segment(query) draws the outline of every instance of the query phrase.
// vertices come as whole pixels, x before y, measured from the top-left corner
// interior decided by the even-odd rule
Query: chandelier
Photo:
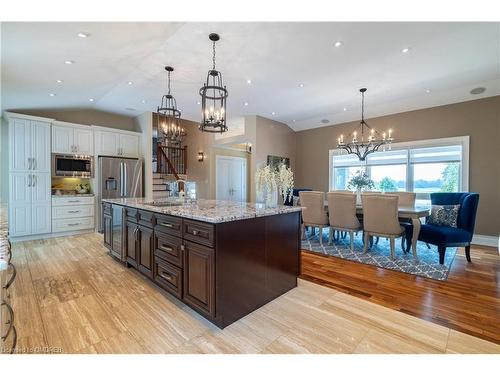
[[[392,133],[392,129],[388,129],[387,135],[385,131],[381,135],[367,124],[364,119],[364,93],[368,90],[365,88],[361,88],[360,90],[362,97],[362,115],[360,123],[360,132],[356,131],[352,132],[352,138],[350,142],[344,142],[344,137],[342,133],[337,141],[338,141],[337,148],[341,150],[346,150],[348,154],[353,154],[357,155],[360,161],[365,161],[368,155],[378,150],[383,145],[391,144],[393,140]],[[368,137],[365,131],[365,130],[371,129]],[[378,134],[380,138],[376,138]]]
[[[199,93],[202,98],[202,119],[198,128],[202,131],[217,133],[222,133],[228,130],[226,122],[226,104],[228,93],[226,86],[224,86],[221,72],[216,70],[216,58],[215,44],[220,38],[218,34],[214,33],[210,33],[209,38],[213,43],[213,64],[212,69],[208,71],[207,78],[202,88],[200,88]]]
[[[165,140],[170,143],[178,144],[182,142],[182,138],[187,135],[185,129],[180,127],[180,122],[181,112],[177,109],[176,100],[171,94],[170,83],[171,72],[175,70],[171,67],[166,65],[165,69],[167,72],[167,86],[168,90],[167,94],[162,96],[161,105],[157,108],[158,124],[158,128]]]

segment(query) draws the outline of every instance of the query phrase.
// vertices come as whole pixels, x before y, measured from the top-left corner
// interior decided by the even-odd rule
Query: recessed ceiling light
[[[401,50],[402,53],[405,53],[409,52],[410,48],[408,47],[406,47]]]
[[[343,111],[347,111],[347,107],[346,109],[344,106]]]
[[[196,104],[201,105],[201,102],[199,101],[196,102],[198,103]]]
[[[305,84],[301,83],[300,82],[299,87],[303,88],[301,87],[304,87],[304,85]]]
[[[295,123],[297,121],[294,119],[291,121]]]
[[[274,112],[270,113],[274,116],[276,113]]]
[[[143,99],[142,98],[141,103],[145,104],[143,103],[146,103],[146,101],[147,100]]]
[[[89,98],[89,102],[94,102],[94,98]]]
[[[475,95],[477,95],[485,92],[486,90],[486,88],[482,87],[478,87],[473,89],[470,91],[470,94]]]
[[[426,89],[425,92],[427,93],[431,93],[431,90],[430,89]]]
[[[80,32],[76,35],[81,38],[86,38],[90,36],[90,34],[85,32]]]
[[[128,81],[127,83],[128,85],[132,85],[134,83],[132,81]]]
[[[60,84],[61,83],[63,83],[63,80],[57,79],[56,82]]]
[[[72,60],[66,60],[64,63],[68,65],[74,64],[74,61]]]
[[[247,84],[251,84],[252,82],[252,80],[251,79],[247,79],[246,83],[247,81]]]
[[[323,119],[322,118],[321,123],[326,124],[330,122],[328,119]]]
[[[335,47],[339,47],[343,45],[343,42],[341,41],[336,41],[334,44]]]
[[[54,93],[49,93],[48,95],[51,97],[55,97],[57,95]]]
[[[244,106],[248,106],[249,103],[248,102],[244,102]]]

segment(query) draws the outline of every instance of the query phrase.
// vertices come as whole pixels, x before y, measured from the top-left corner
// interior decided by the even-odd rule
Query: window
[[[419,203],[429,203],[431,192],[452,192],[468,190],[468,155],[469,137],[464,137],[451,138],[393,144],[390,150],[377,152],[369,155],[364,163],[359,161],[357,156],[342,154],[337,150],[330,150],[330,190],[341,190],[348,189],[348,181],[358,170],[364,170],[375,183],[375,190],[388,192],[393,191],[412,191],[417,193],[417,199]]]

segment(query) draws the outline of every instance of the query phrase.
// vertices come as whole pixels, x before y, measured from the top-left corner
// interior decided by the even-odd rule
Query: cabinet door
[[[138,251],[139,255],[138,264],[139,262],[138,268],[141,272],[147,276],[152,278],[152,272],[153,266],[152,262],[153,258],[152,254],[153,246],[153,230],[142,226],[138,226]]]
[[[137,268],[137,237],[138,225],[128,222],[126,222],[125,226],[126,254],[127,258],[127,262]]]
[[[32,159],[33,157],[32,166],[32,170],[39,172],[46,172],[50,173],[51,169],[51,129],[49,123],[32,121]]]
[[[120,155],[124,156],[133,157],[138,157],[140,148],[139,141],[140,140],[139,136],[126,134],[120,134],[119,139]]]
[[[184,245],[184,295],[183,299],[188,305],[212,318],[215,316],[215,304],[214,251],[213,249],[186,241]]]
[[[32,209],[31,215],[32,225],[31,224],[32,234],[50,233],[51,231],[52,210],[51,203],[51,178],[49,173],[34,173],[32,176],[32,186],[31,191],[32,197],[31,199]]]
[[[9,165],[9,169],[11,172],[28,171],[31,167],[31,162],[30,160],[32,151],[31,144],[31,122],[28,120],[12,118],[9,122],[9,146],[10,152]]]
[[[86,155],[93,155],[93,133],[91,129],[75,128],[74,131],[74,144],[76,148],[76,153]]]
[[[52,128],[52,153],[60,153],[69,154],[74,153],[74,147],[73,149],[74,144],[73,140],[74,136],[74,130],[72,127],[53,125]]]
[[[117,156],[119,147],[119,134],[117,133],[105,131],[95,131],[94,136],[95,136],[96,154],[99,155]]]
[[[31,181],[32,175],[25,173],[9,173],[9,231],[11,236],[22,236],[31,234],[31,192],[32,194]]]
[[[103,217],[103,228],[104,240],[104,244],[108,249],[112,250],[112,228],[113,230],[112,221],[112,217],[113,216],[104,214]]]

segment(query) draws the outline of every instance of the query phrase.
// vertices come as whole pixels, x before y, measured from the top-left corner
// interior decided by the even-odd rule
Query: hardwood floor
[[[428,321],[499,344],[500,340],[500,257],[496,248],[476,247],[471,248],[472,263],[467,263],[463,248],[459,249],[453,263],[447,281],[438,281],[319,254],[303,250],[301,260],[301,278],[312,281],[337,290]]]
[[[226,328],[221,330],[157,287],[134,270],[127,268],[110,258],[102,244],[102,236],[96,234],[14,243],[13,254],[18,273],[11,292],[12,302],[16,314],[15,323],[19,335],[18,352],[89,353],[456,353],[500,353],[500,346],[347,294],[299,279],[299,286]]]

